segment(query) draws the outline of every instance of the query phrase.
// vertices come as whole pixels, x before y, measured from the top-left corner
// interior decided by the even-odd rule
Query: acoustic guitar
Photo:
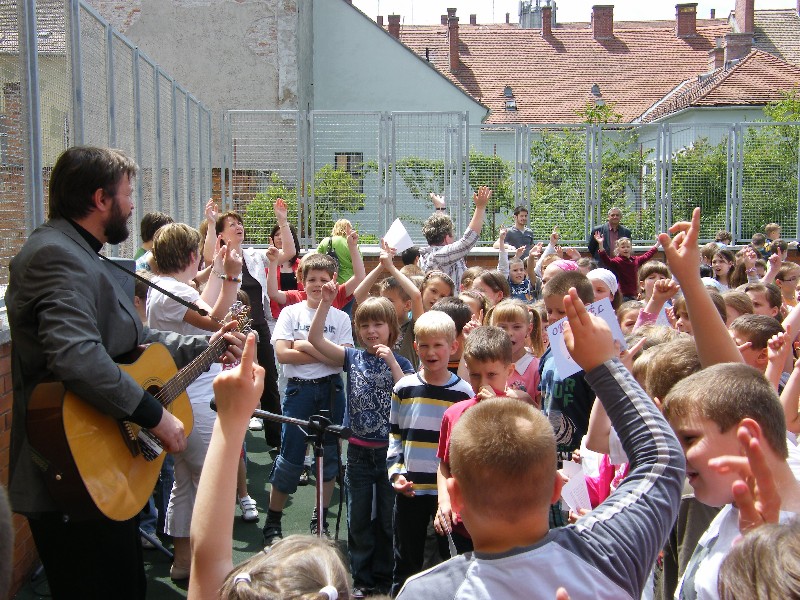
[[[153,491],[165,456],[160,441],[149,431],[129,421],[116,419],[98,410],[68,390],[59,382],[44,382],[34,389],[28,405],[26,427],[35,462],[44,474],[48,490],[59,505],[59,509],[73,519],[91,518],[102,514],[113,520],[121,521],[133,518],[144,507]],[[135,362],[118,366],[155,397],[183,423],[186,436],[190,434],[193,424],[193,412],[185,389],[225,353],[228,344],[221,336],[179,372],[167,348],[159,343],[150,344]],[[248,308],[236,302],[229,315],[238,321],[238,330],[245,333],[250,330]]]

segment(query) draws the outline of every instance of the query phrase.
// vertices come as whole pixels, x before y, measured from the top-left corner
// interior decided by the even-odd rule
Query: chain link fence
[[[556,225],[565,244],[585,245],[590,229],[604,222],[610,207],[620,207],[637,244],[648,245],[674,221],[688,219],[695,205],[703,210],[701,238],[711,241],[719,230],[730,230],[736,243],[745,243],[767,223],[778,222],[787,238],[798,237],[800,123],[547,125],[468,125],[466,113],[231,111],[225,116],[227,142],[225,202],[245,215],[250,241],[266,243],[265,231],[274,224],[270,205],[279,195],[298,203],[297,224],[308,247],[329,233],[330,225],[339,218],[349,218],[366,242],[376,242],[395,218],[401,218],[415,242],[423,242],[420,226],[431,210],[430,192],[445,194],[458,233],[466,227],[472,212],[471,194],[482,184],[494,190],[481,235],[481,244],[488,245],[498,238],[500,227],[512,226],[515,206],[529,207],[529,225],[538,240],[546,240]],[[274,130],[278,121],[286,125],[279,133]],[[277,157],[292,157],[278,165]],[[255,196],[262,202],[250,205]]]
[[[168,212],[177,220],[196,225],[202,220],[205,200],[211,196],[211,112],[82,0],[7,0],[0,3],[0,191],[0,211],[3,216],[0,234],[0,287],[8,283],[8,263],[21,246],[30,231],[44,221],[46,192],[51,169],[60,153],[72,145],[86,144],[119,148],[135,158],[140,167],[136,188],[132,232],[129,240],[110,251],[118,256],[131,257],[140,243],[137,224],[145,213],[156,209]]]

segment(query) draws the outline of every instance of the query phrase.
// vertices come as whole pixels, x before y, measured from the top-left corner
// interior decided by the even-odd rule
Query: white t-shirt
[[[186,335],[202,335],[209,336],[210,332],[187,323],[183,320],[186,313],[189,309],[155,289],[151,288],[148,294],[146,305],[146,312],[149,328],[158,330],[170,331]],[[212,383],[217,374],[223,369],[220,363],[214,362],[208,370],[200,374],[195,381],[188,386],[186,390],[192,404],[207,403],[213,399]],[[196,302],[200,297],[198,291],[190,286],[167,276],[161,276],[153,279],[156,284],[179,297],[190,302]]]
[[[271,340],[274,347],[278,340],[307,340],[309,331],[316,309],[309,308],[307,302],[302,302],[284,307],[281,311],[273,332]],[[338,309],[331,307],[328,312],[325,323],[323,336],[327,339],[339,345],[353,345],[351,322],[347,314]],[[307,364],[292,364],[284,363],[284,376],[305,379],[313,379],[341,373],[342,365],[335,367],[320,362]]]

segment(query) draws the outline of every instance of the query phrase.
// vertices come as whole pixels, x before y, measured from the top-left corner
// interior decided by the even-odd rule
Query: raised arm
[[[391,259],[391,255],[387,254],[384,258],[384,254],[382,251],[381,256],[381,261],[386,269],[392,277],[394,277],[405,293],[412,300],[412,318],[415,320],[423,314],[424,308],[422,301],[421,292],[414,282],[405,275],[396,267]]]
[[[505,245],[505,238],[508,230],[504,227],[500,229],[498,239],[495,243],[495,247],[499,249],[498,256],[498,269],[504,276],[509,277],[509,265],[508,252]]]
[[[479,235],[483,226],[487,206],[493,192],[486,186],[481,186],[473,196],[473,201],[475,205],[475,209],[471,220],[468,227],[470,229]]]
[[[215,250],[215,245],[217,244],[216,221],[219,214],[219,208],[213,199],[209,199],[205,208],[205,214],[208,225],[204,245],[203,254],[206,265],[212,264]]]
[[[288,218],[288,209],[285,202],[282,198],[278,198],[275,202],[273,208],[283,242],[281,251],[279,249],[278,264],[284,264],[296,256],[297,251],[289,225]]]
[[[234,517],[234,503],[229,500],[235,495],[237,467],[249,420],[259,403],[264,384],[265,369],[255,363],[255,335],[251,333],[246,341],[240,364],[233,369],[222,372],[215,380],[213,386],[218,415],[203,466],[192,517],[191,532],[192,561],[188,595],[191,600],[219,599],[219,590],[232,567],[232,541]]]
[[[287,297],[285,292],[279,289],[279,277],[280,269],[279,256],[277,248],[271,247],[266,250],[266,255],[269,262],[269,266],[267,276],[267,294],[270,299],[281,305],[287,304]]]
[[[669,231],[675,235],[672,239],[667,233],[659,234],[658,239],[664,250],[671,271],[678,280],[684,295],[701,364],[704,368],[718,363],[733,362],[744,362],[741,354],[729,334],[725,324],[715,307],[701,280],[699,271],[700,259],[698,241],[700,226],[700,208],[694,208],[691,222],[680,222],[673,225]]]
[[[337,286],[335,281],[330,281],[322,287],[322,297],[319,305],[314,315],[308,334],[308,342],[321,354],[330,361],[338,366],[343,366],[345,357],[345,351],[343,347],[331,341],[324,337],[324,330],[325,322],[331,306],[331,304],[337,293]]]
[[[351,257],[353,272],[353,276],[344,284],[346,296],[353,296],[355,290],[358,286],[365,278],[366,274],[362,256],[358,246],[358,233],[354,229],[347,237],[347,244]]]

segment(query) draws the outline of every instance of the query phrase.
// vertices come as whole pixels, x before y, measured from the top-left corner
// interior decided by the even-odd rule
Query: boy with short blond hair
[[[746,365],[726,363],[707,368],[676,384],[664,400],[664,414],[682,444],[687,463],[687,476],[698,500],[709,506],[719,506],[723,508],[700,539],[678,586],[676,598],[717,598],[717,576],[721,563],[740,534],[739,512],[734,504],[733,484],[742,477],[735,471],[714,469],[714,459],[726,455],[741,455],[742,445],[757,441],[761,448],[767,465],[774,477],[784,510],[794,512],[800,511],[800,486],[787,461],[789,454],[784,413],[775,391],[759,371]]]
[[[423,314],[416,322],[414,328],[415,339],[414,346],[419,356],[421,367],[420,372],[406,376],[395,385],[392,395],[390,414],[390,443],[387,455],[388,475],[396,493],[393,524],[394,564],[392,594],[396,594],[407,578],[422,569],[427,528],[438,507],[437,494],[437,466],[436,449],[443,415],[449,406],[474,396],[469,384],[448,370],[449,357],[455,348],[456,330],[453,320],[443,312],[433,310]],[[448,555],[446,539],[439,538],[439,551],[443,558]]]
[[[532,407],[510,398],[485,399],[465,413],[453,430],[451,441],[451,478],[446,481],[454,507],[461,515],[474,540],[475,553],[456,557],[408,581],[398,598],[443,599],[554,598],[560,585],[566,585],[572,598],[638,598],[677,513],[685,466],[677,440],[662,416],[618,359],[610,331],[601,321],[588,314],[573,289],[564,309],[569,313],[570,329],[565,331],[565,341],[573,358],[585,371],[614,424],[621,433],[622,445],[631,457],[631,473],[602,505],[573,525],[552,530],[548,526],[549,506],[560,496],[563,482],[556,469],[556,439],[547,419]]]

